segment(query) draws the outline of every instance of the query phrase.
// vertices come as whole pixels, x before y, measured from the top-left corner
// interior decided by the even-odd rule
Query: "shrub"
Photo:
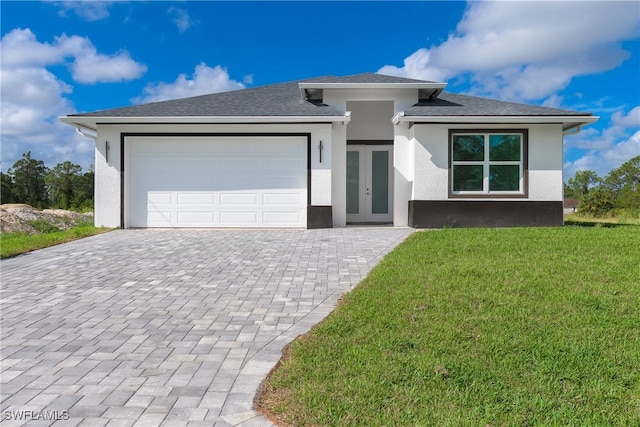
[[[44,220],[40,219],[36,220],[28,221],[29,224],[40,233],[51,233],[60,231],[60,229],[54,225]]]
[[[605,214],[615,208],[614,197],[610,190],[601,186],[593,189],[583,196],[580,201],[578,208],[578,213],[589,215],[600,215]]]

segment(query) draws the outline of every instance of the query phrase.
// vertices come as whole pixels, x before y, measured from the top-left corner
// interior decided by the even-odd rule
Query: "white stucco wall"
[[[332,185],[332,197],[331,201],[332,209],[333,223],[334,227],[342,227],[346,226],[346,142],[347,124],[335,123],[332,126]]]
[[[563,201],[562,167],[563,153],[563,145],[562,128],[560,124],[510,125],[476,125],[414,124],[409,135],[415,140],[414,181],[412,196],[412,200],[448,200],[448,129],[528,129],[528,167],[529,171],[528,190],[528,198],[508,199],[514,201]],[[455,200],[464,200],[459,197]]]
[[[394,134],[394,153],[393,157],[394,169],[394,193],[393,220],[394,226],[408,226],[408,203],[412,196],[412,192],[414,177],[414,162],[413,155],[415,150],[414,145],[414,140],[410,138],[410,131],[408,123],[400,123],[397,125],[393,126]]]
[[[97,131],[95,165],[95,222],[96,226],[121,227],[121,180],[120,173],[122,169],[121,160],[121,133],[169,133],[182,132],[205,133],[311,133],[311,205],[331,205],[333,201],[332,164],[334,153],[332,140],[334,132],[330,123],[324,124],[256,124],[202,125],[99,125]],[[322,162],[320,162],[318,146],[321,140],[323,145]],[[110,147],[107,163],[105,156],[105,148],[107,140]],[[126,170],[126,152],[125,154],[125,172]]]
[[[334,227],[346,226],[346,140],[394,140],[393,218],[395,226],[406,226],[408,217],[408,204],[411,194],[411,183],[413,171],[413,143],[408,136],[409,126],[405,124],[394,126],[391,120],[396,112],[403,111],[418,101],[418,91],[414,89],[365,89],[325,89],[323,93],[323,102],[336,108],[351,113],[351,120],[347,125],[333,124],[333,165],[332,202]]]
[[[114,128],[102,127],[99,126],[96,140],[95,163],[95,180],[94,213],[94,221],[96,226],[113,227],[120,227],[121,217],[120,211],[121,197],[121,188],[120,173],[121,167],[120,134]],[[109,146],[108,160],[107,162],[106,149],[107,141]]]
[[[552,201],[563,201],[563,138],[561,125],[538,125],[530,129],[529,136],[529,200]]]
[[[391,119],[394,114],[394,105],[393,101],[346,101],[346,109],[351,112],[351,120],[347,126],[347,140],[393,140],[394,133]]]

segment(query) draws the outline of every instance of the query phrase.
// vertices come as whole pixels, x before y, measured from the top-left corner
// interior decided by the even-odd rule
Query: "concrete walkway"
[[[271,424],[251,408],[259,385],[279,359],[284,346],[322,320],[334,308],[339,296],[354,287],[382,257],[412,232],[408,228],[357,227],[319,230],[120,230],[1,261],[1,422],[4,426],[26,425],[139,426],[266,426]]]

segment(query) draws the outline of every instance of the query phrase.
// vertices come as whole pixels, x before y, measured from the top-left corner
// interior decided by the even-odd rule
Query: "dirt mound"
[[[71,228],[80,223],[93,222],[93,213],[82,213],[59,209],[52,209],[38,210],[26,204],[5,204],[0,206],[0,232],[4,233],[21,232],[29,234],[35,234],[39,232],[32,224],[33,220],[40,223],[43,221],[60,230],[65,230]]]

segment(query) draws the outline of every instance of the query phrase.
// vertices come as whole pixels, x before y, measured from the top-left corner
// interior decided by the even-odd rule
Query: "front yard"
[[[40,249],[110,231],[112,229],[94,227],[92,224],[84,223],[65,230],[59,230],[47,224],[41,224],[42,232],[37,234],[29,234],[20,232],[12,233],[2,233],[0,236],[0,258],[8,258],[35,250]]]
[[[355,290],[344,297],[338,308],[326,321],[290,345],[279,367],[270,375],[257,405],[282,425],[430,425],[447,426],[470,425],[637,425],[640,418],[640,226],[626,226],[613,228],[589,227],[486,229],[452,229],[417,232],[381,262]]]

